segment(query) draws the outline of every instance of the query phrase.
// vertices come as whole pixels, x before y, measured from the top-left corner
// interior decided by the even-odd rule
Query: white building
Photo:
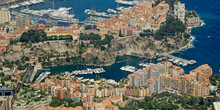
[[[10,12],[10,10],[3,8],[1,8],[0,11],[0,24],[2,24],[10,21],[11,17]]]
[[[185,4],[184,3],[176,2],[178,3],[174,4],[174,14],[178,19],[184,23],[185,23],[185,10],[186,12],[185,8]]]

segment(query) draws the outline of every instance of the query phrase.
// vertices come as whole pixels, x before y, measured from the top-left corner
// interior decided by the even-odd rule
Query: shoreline
[[[189,29],[188,32],[190,36],[191,40],[184,46],[178,49],[179,50],[174,50],[167,53],[168,54],[170,54],[186,50],[195,47],[193,46],[193,42],[194,42],[196,38],[193,36],[191,34],[192,29],[195,28],[201,27],[205,25],[204,21],[201,20],[201,25],[199,26],[189,27],[188,25],[187,29]],[[117,54],[119,55],[116,55],[115,61],[111,63],[101,64],[103,65],[93,64],[85,64],[88,66],[110,66],[116,63],[116,61],[117,57],[130,56],[138,57],[139,58],[144,58],[144,56],[133,55],[129,55],[125,54],[123,55]],[[44,67],[42,68],[47,68],[59,66],[64,66],[79,65],[84,65],[82,64],[65,64],[63,65],[56,65],[48,67]],[[160,55],[155,55],[154,59],[155,58],[160,56],[163,54],[158,54]]]

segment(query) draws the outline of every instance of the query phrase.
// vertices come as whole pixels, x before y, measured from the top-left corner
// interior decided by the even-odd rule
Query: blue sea
[[[187,10],[195,10],[199,15],[204,24],[202,27],[192,28],[191,34],[195,39],[193,42],[193,47],[173,54],[173,55],[187,59],[191,60],[192,59],[197,61],[197,64],[191,65],[184,67],[186,73],[202,64],[209,64],[213,69],[214,74],[218,74],[220,67],[220,0],[181,0],[181,2],[185,3]],[[114,2],[116,0],[54,0],[54,8],[57,9],[61,7],[73,7],[72,13],[76,14],[76,18],[80,19],[81,21],[86,19],[90,15],[86,15],[84,12],[85,9],[94,9],[101,12],[105,11],[109,8],[114,9],[119,6],[122,6]],[[122,63],[117,63],[110,66],[103,68],[107,71],[98,76],[118,81],[122,78],[126,78],[129,72],[122,72],[119,68],[127,64],[127,62]],[[84,69],[86,66],[74,65],[68,66],[62,66],[54,67],[50,68],[53,75],[62,72],[68,71],[70,72],[77,69]],[[45,0],[45,2],[41,4],[37,4],[30,6],[28,8],[38,10],[43,9],[53,8],[53,0]],[[135,57],[129,56],[124,56],[122,57],[118,57],[116,61],[120,61],[126,59],[133,59],[129,63],[129,65],[138,66],[137,63],[143,59]],[[83,77],[90,78],[95,78],[95,74],[91,75],[83,75]],[[20,9],[28,7],[20,7]]]

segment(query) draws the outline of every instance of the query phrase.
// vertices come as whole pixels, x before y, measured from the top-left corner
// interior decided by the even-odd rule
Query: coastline
[[[194,42],[196,38],[195,37],[191,35],[191,32],[193,28],[201,27],[205,25],[205,24],[201,19],[201,25],[199,26],[189,27],[188,25],[187,29],[189,29],[188,32],[190,35],[190,39],[191,39],[186,45],[182,47],[177,50],[174,50],[167,53],[168,54],[170,54],[186,50],[192,48],[193,48],[193,42]],[[126,54],[121,55],[123,54],[117,54],[114,61],[109,63],[102,64],[98,65],[100,64],[85,64],[88,66],[110,66],[116,63],[116,59],[117,57],[128,56],[132,56],[140,58],[145,58],[145,56],[134,55],[128,54],[130,55]],[[50,67],[53,67],[60,66],[75,65],[84,65],[82,64],[65,64],[61,65],[54,65]],[[159,54],[154,56],[154,58],[158,57],[164,54],[163,52],[163,54]],[[44,66],[43,68],[45,68]],[[47,66],[46,68],[48,68]]]

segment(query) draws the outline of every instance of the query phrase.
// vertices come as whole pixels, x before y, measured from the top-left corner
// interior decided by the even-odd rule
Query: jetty
[[[121,63],[126,62],[132,59],[128,59],[126,60],[118,61],[115,63]]]
[[[185,66],[189,64],[190,65],[194,64],[197,62],[194,60],[189,60],[178,57],[168,54],[166,54],[162,56],[166,57],[169,61],[170,61],[176,64]]]

